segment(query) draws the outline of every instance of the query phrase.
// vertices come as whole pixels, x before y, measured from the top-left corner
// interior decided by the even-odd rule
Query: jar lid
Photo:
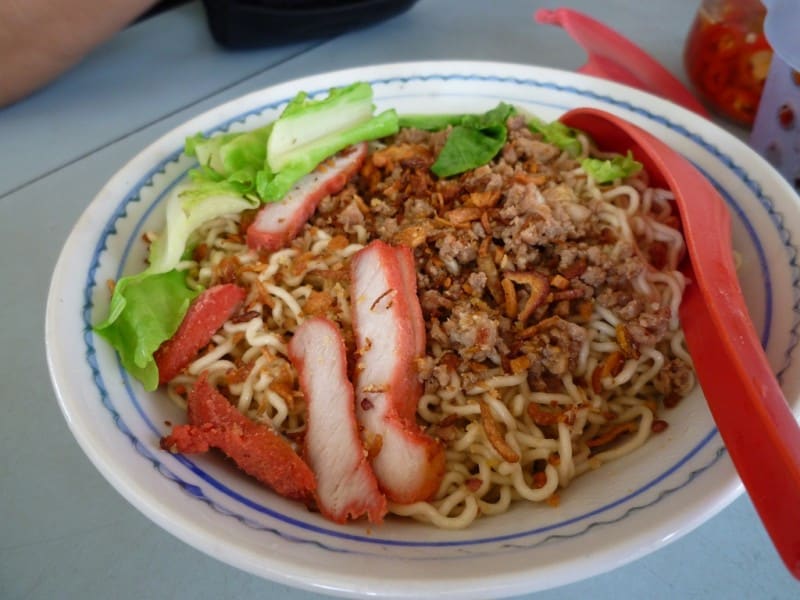
[[[761,0],[767,9],[767,13],[764,24],[764,32],[767,39],[774,51],[786,63],[793,69],[800,70],[800,36],[798,32],[800,28],[800,7],[797,0]]]

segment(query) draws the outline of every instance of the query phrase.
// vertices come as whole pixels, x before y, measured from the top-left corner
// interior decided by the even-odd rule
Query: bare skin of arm
[[[0,5],[0,101],[0,106],[8,105],[24,97],[55,78],[81,60],[94,48],[105,41],[156,4],[156,0],[1,0]]]

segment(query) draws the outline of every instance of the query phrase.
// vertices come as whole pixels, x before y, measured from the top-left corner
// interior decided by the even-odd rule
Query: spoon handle
[[[705,298],[698,285],[690,285],[683,298],[680,312],[688,347],[713,417],[730,456],[759,516],[775,547],[788,569],[796,578],[800,577],[800,428],[781,391],[747,317],[741,297],[732,299],[727,289],[711,289]]]
[[[541,8],[536,11],[534,18],[538,23],[559,26],[587,53],[587,63],[577,71],[586,74],[601,77],[637,88],[664,97],[693,111],[702,116],[708,116],[706,109],[678,79],[660,63],[630,40],[604,24],[581,12],[567,8],[549,9]]]
[[[680,310],[681,321],[697,375],[716,425],[740,477],[777,551],[793,576],[800,578],[800,427],[778,383],[750,318],[738,280],[731,252],[730,213],[711,183],[678,154],[671,151],[662,155],[663,165],[679,205],[689,257],[683,270],[692,282],[687,288]]]

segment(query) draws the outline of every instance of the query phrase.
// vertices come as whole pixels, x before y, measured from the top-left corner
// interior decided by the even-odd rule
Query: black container
[[[275,46],[301,41],[330,37],[385,20],[408,10],[418,0],[203,0],[211,32],[217,43],[228,48],[241,49]]]

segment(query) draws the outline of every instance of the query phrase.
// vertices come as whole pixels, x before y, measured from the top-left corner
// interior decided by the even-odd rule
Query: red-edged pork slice
[[[194,300],[175,334],[160,346],[154,355],[159,374],[159,383],[163,384],[171,380],[183,370],[211,340],[216,331],[238,310],[246,296],[245,290],[233,284],[222,284],[206,289]]]
[[[316,482],[313,472],[283,437],[267,425],[252,421],[240,412],[201,375],[189,393],[188,402],[189,425],[174,425],[172,433],[161,440],[161,447],[173,453],[201,453],[215,447],[233,460],[240,469],[285,497],[310,502],[316,488]]]
[[[394,248],[401,270],[404,284],[405,293],[408,299],[408,308],[409,312],[408,316],[414,328],[415,344],[417,356],[424,356],[426,351],[426,331],[424,318],[417,294],[416,266],[412,250],[407,246],[400,246]]]
[[[395,354],[395,360],[360,362],[356,380],[367,392],[392,383],[392,406],[400,417],[414,421],[422,387],[417,376],[416,360],[425,354],[425,327],[421,309],[416,293],[413,255],[409,247],[389,245],[377,239],[356,255],[351,263],[352,300],[355,313],[353,317],[358,348],[357,353],[363,355],[374,348],[373,357],[384,350]],[[390,343],[384,336],[390,336],[394,341]],[[368,370],[361,369],[366,365]]]
[[[437,490],[444,474],[445,457],[442,445],[424,433],[415,420],[416,408],[421,393],[416,366],[424,348],[424,338],[419,341],[420,331],[425,331],[415,319],[423,319],[415,287],[409,278],[408,263],[410,256],[407,248],[396,248],[375,240],[354,256],[351,265],[353,320],[358,361],[355,367],[356,412],[368,448],[380,448],[370,461],[381,488],[391,501],[406,504],[430,498]]]
[[[340,332],[332,322],[322,316],[306,320],[296,331],[288,347],[290,359],[298,372],[308,411],[306,432],[304,442],[304,457],[314,473],[317,481],[316,497],[319,510],[328,518],[339,523],[366,515],[371,523],[381,523],[387,510],[386,498],[379,489],[360,436],[356,419],[353,388],[347,377],[346,351]]]
[[[247,243],[250,248],[272,251],[283,247],[297,235],[316,209],[322,199],[343,189],[352,175],[356,173],[366,158],[368,145],[365,141],[351,146],[322,163],[312,172],[300,179],[281,201],[265,204],[261,209],[247,231]]]

